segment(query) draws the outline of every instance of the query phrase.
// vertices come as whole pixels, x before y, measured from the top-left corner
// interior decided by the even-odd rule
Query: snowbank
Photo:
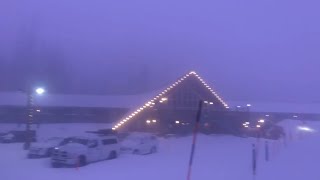
[[[282,141],[269,141],[270,161],[265,162],[265,140],[261,139],[247,138],[219,135],[199,135],[194,158],[192,176],[192,180],[210,180],[214,179],[225,180],[244,180],[253,179],[252,174],[252,143],[256,144],[258,156],[256,180],[281,180],[285,179],[292,180],[300,180],[304,179],[313,180],[320,180],[320,171],[318,170],[320,146],[319,139],[320,135],[319,130],[313,133],[307,133],[302,139],[293,139],[285,143]],[[179,180],[186,179],[187,170],[191,146],[192,136],[178,138],[160,139],[160,145],[159,152],[155,154],[142,156],[127,154],[122,154],[118,159],[94,163],[79,169],[73,168],[55,169],[50,167],[50,159],[40,159],[32,160],[26,159],[26,152],[22,150],[22,144],[0,144],[0,179],[11,180],[16,180],[28,178],[34,180],[68,180],[72,179],[81,180],[87,180],[89,179],[100,180],[110,179],[115,180],[127,180],[131,179],[148,180]],[[66,135],[70,133],[81,133],[85,130],[99,129],[104,127],[100,124],[52,124],[40,126],[39,130],[42,137],[50,135]],[[295,126],[301,124],[297,121],[287,120],[279,123],[286,128],[295,129]],[[307,122],[307,124],[318,130],[320,122]]]

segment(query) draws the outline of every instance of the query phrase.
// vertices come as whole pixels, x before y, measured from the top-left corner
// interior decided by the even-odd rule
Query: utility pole
[[[196,145],[197,140],[197,136],[200,124],[201,114],[203,105],[203,101],[201,100],[200,99],[198,109],[196,117],[196,121],[195,126],[193,132],[193,137],[191,151],[188,170],[187,176],[187,180],[191,180],[191,176],[193,161]]]
[[[31,134],[31,126],[33,122],[34,110],[33,105],[34,105],[32,92],[29,88],[27,91],[27,105],[26,109],[27,109],[26,115],[27,113],[26,124],[26,136],[24,146],[24,150],[28,150],[30,148],[32,139]]]
[[[30,148],[31,144],[31,143],[33,139],[34,138],[32,133],[31,132],[31,126],[34,122],[34,93],[32,89],[30,88],[28,88],[26,94],[27,92],[27,103],[26,112],[27,116],[26,121],[26,136],[24,146],[23,145],[24,150],[28,150]],[[37,88],[35,91],[35,92],[37,95],[41,95],[45,93],[45,89],[41,88]]]

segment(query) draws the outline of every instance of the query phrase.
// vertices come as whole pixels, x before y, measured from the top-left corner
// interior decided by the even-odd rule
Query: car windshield
[[[66,138],[65,141],[64,139],[60,145],[65,145],[71,143],[76,143],[80,144],[85,145],[87,146],[88,144],[88,140],[87,139],[77,138]]]

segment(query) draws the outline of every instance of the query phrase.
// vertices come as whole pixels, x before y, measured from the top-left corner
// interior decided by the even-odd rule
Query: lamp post
[[[45,89],[43,88],[36,88],[35,91],[33,91],[30,89],[27,90],[27,112],[26,129],[26,135],[25,142],[23,147],[26,151],[27,150],[30,148],[32,140],[31,131],[31,126],[33,122],[34,112],[34,98],[33,96],[35,92],[37,95],[41,95],[45,93]]]

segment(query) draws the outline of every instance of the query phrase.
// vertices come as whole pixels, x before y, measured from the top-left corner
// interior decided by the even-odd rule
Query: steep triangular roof
[[[123,125],[128,121],[129,121],[134,117],[142,112],[147,108],[151,106],[158,100],[161,98],[165,97],[165,95],[173,89],[180,85],[182,82],[189,78],[193,76],[201,82],[206,89],[211,92],[214,97],[227,109],[229,108],[228,104],[205,82],[195,71],[191,71],[180,78],[161,92],[160,93],[156,95],[144,104],[139,107],[134,111],[121,120],[116,124],[114,125],[112,129],[115,130],[119,128]],[[211,103],[209,102],[205,101],[205,103]]]

